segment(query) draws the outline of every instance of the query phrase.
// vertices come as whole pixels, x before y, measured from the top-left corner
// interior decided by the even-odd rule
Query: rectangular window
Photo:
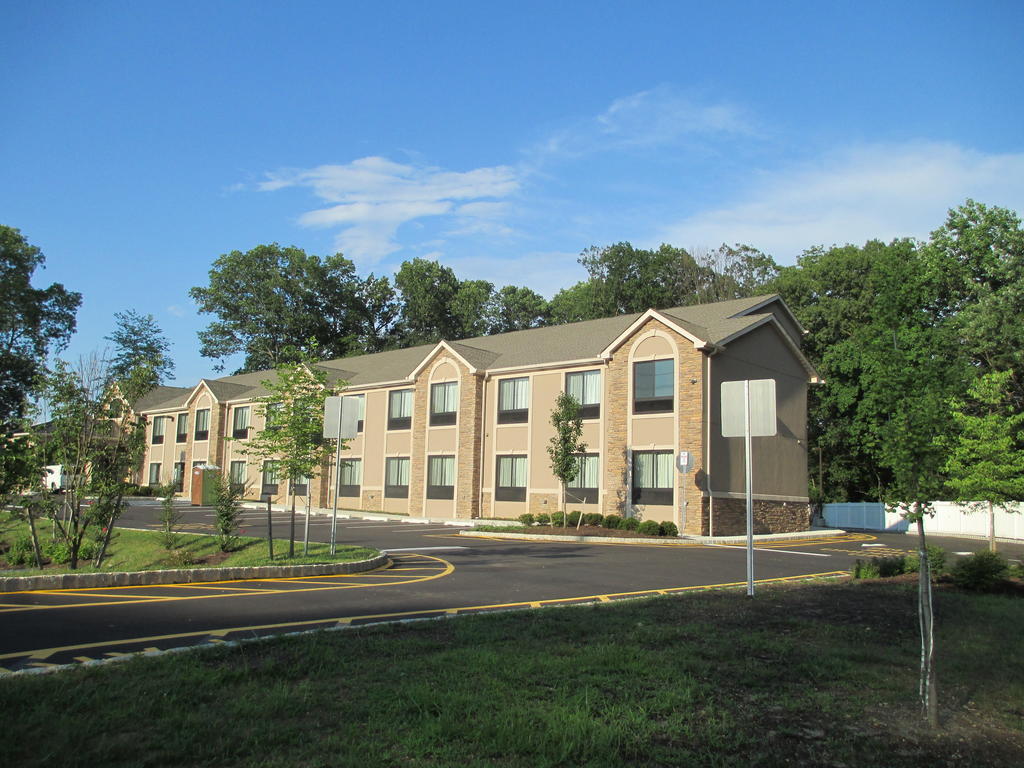
[[[184,484],[185,462],[176,462],[173,466],[173,473],[172,480],[176,492],[181,493],[184,489]]]
[[[233,437],[237,439],[243,439],[248,437],[250,422],[250,406],[236,406],[233,411]]]
[[[247,482],[247,467],[245,461],[231,461],[229,469],[229,484],[238,489],[244,489]]]
[[[361,479],[361,467],[362,463],[361,459],[347,459],[342,461],[341,464],[338,487],[338,496],[349,497],[359,497],[360,493]]]
[[[432,426],[456,424],[458,401],[458,383],[453,381],[432,384],[431,391],[430,425]]]
[[[176,442],[181,443],[187,441],[188,427],[188,413],[180,413],[177,417]]]
[[[261,495],[277,495],[279,487],[279,461],[268,460],[264,462],[262,472],[262,480]]]
[[[408,498],[410,465],[410,459],[406,457],[388,457],[385,463],[385,485],[384,496],[391,498]]]
[[[578,503],[597,503],[599,488],[598,465],[599,467],[598,454],[583,454],[578,457],[578,465],[576,477],[566,485],[566,501]]]
[[[508,423],[524,423],[528,421],[529,415],[529,380],[526,376],[521,378],[503,379],[499,381],[498,411],[497,420],[499,424]]]
[[[161,444],[164,442],[165,424],[165,417],[157,416],[153,418],[152,431],[152,444]]]
[[[293,481],[291,481],[291,489],[294,494],[298,496],[307,496],[309,489],[309,478],[305,476],[299,476]]]
[[[673,505],[673,485],[674,471],[672,451],[634,451],[633,456],[632,503],[639,504]]]
[[[403,430],[411,428],[411,422],[413,398],[413,390],[409,389],[393,391],[389,393],[388,422],[387,430]]]
[[[454,499],[455,460],[454,456],[429,456],[428,460],[427,475],[427,498],[434,499]]]
[[[650,361],[634,363],[634,413],[648,413],[671,412],[673,408],[674,363],[671,359]]]
[[[526,501],[527,456],[499,456],[497,458],[495,500],[500,501]]]
[[[194,440],[199,441],[209,440],[209,429],[210,409],[201,409],[196,411],[195,418],[195,427]]]
[[[267,429],[280,429],[280,418],[283,406],[283,403],[268,403],[265,407],[265,425]]]
[[[600,417],[600,400],[601,374],[599,370],[566,373],[566,392],[575,398],[580,404],[580,415],[582,419],[595,419]]]
[[[358,406],[357,429],[357,433],[362,433],[364,428],[365,408],[365,395],[361,394],[355,395],[345,396],[345,399],[355,400]]]
[[[149,486],[156,486],[160,484],[161,463],[150,463],[149,468]]]

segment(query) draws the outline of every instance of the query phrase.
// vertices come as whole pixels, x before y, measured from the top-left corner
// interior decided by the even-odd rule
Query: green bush
[[[640,526],[640,522],[637,518],[629,517],[630,518],[625,518],[620,522],[619,529],[630,531],[636,531]]]
[[[560,511],[556,511],[551,515],[552,525],[556,527],[564,527],[565,523],[565,514]]]
[[[930,575],[933,580],[946,573],[946,565],[947,555],[944,549],[937,545],[926,545],[926,549],[928,557]],[[920,558],[916,552],[906,556],[905,561],[905,572],[912,573],[917,573],[920,569]]]
[[[81,542],[79,549],[79,562],[84,561],[91,560],[95,558],[99,548],[98,544],[92,541],[86,539]]]
[[[154,496],[154,488],[150,486],[144,485],[138,487],[134,495],[143,497]]]
[[[1008,575],[1012,578],[1020,579],[1024,579],[1024,562],[1019,562],[1010,566],[1009,574]]]
[[[18,565],[35,564],[35,560],[32,541],[30,535],[23,535],[13,541],[5,555],[6,562],[11,565]]]
[[[620,529],[623,519],[618,515],[611,514],[604,517],[602,523],[605,529]]]
[[[880,577],[879,569],[875,559],[871,559],[864,561],[858,559],[851,570],[851,575],[853,579],[872,579]]]
[[[642,534],[653,536],[657,536],[661,535],[661,525],[657,522],[653,520],[646,520],[639,524],[638,530]]]
[[[567,517],[567,525],[570,527],[576,527],[580,520],[582,512],[575,510],[570,512]]]
[[[54,563],[63,564],[69,563],[71,558],[71,551],[69,546],[63,540],[53,540],[46,545],[43,551],[44,555]]]
[[[529,513],[524,513],[518,517],[518,521],[524,526],[528,527],[533,526],[535,522],[535,518],[533,514]]]
[[[1006,559],[999,553],[985,550],[960,559],[951,570],[951,575],[955,584],[961,588],[976,591],[987,591],[992,589],[1008,575],[1009,565]]]
[[[669,537],[678,537],[679,533],[677,525],[671,521],[662,521],[660,524],[660,528],[659,535]]]
[[[549,525],[551,522],[551,516],[547,513],[538,513],[535,517],[537,524],[542,525]]]
[[[602,526],[605,517],[599,513],[585,513],[583,516],[583,525],[592,526]]]
[[[887,578],[900,575],[906,572],[906,556],[898,555],[888,557],[876,558],[880,578]]]

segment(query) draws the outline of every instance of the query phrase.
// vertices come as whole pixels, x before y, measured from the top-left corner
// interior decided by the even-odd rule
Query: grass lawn
[[[309,555],[303,557],[301,540],[296,543],[296,558],[287,558],[288,541],[275,539],[275,559],[271,562],[267,556],[266,540],[248,537],[239,537],[236,549],[228,553],[221,553],[215,537],[183,533],[178,535],[179,545],[178,550],[185,555],[185,559],[174,556],[165,549],[157,533],[115,528],[102,568],[94,568],[91,562],[79,563],[78,573],[151,570],[187,567],[281,565],[355,561],[377,556],[377,550],[361,547],[339,546],[333,559],[329,553],[329,544],[310,542]],[[68,565],[50,564],[42,570],[20,566],[8,566],[4,560],[4,553],[12,541],[29,533],[28,524],[0,511],[0,576],[18,576],[72,572]],[[44,549],[51,536],[50,521],[37,522],[40,544]]]
[[[750,601],[741,591],[719,591],[612,604],[464,617],[450,620],[319,633],[44,675],[0,679],[0,709],[5,715],[4,762],[21,766],[560,766],[776,765],[823,766],[1019,766],[1024,752],[1024,599],[967,595],[943,587],[936,595],[939,692],[943,730],[926,734],[916,699],[918,652],[914,590],[908,585],[873,581],[771,586]]]

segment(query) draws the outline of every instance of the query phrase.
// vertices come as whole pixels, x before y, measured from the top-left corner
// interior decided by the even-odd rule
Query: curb
[[[372,558],[355,562],[283,566],[243,566],[220,568],[176,569],[148,571],[101,573],[71,573],[37,576],[15,577],[0,577],[0,592],[159,585],[242,580],[257,580],[265,578],[289,578],[309,576],[322,576],[358,573],[376,569],[390,564],[389,558],[384,553]]]
[[[580,536],[491,532],[480,532],[473,530],[461,530],[458,535],[471,537],[508,539],[586,543],[601,543],[668,546],[687,546],[709,544],[724,544],[745,543],[746,536],[722,537],[700,537],[696,536],[647,538],[633,537]],[[844,535],[847,531],[836,529],[829,529],[779,534],[763,534],[753,536],[755,542],[796,540],[802,539]]]
[[[439,518],[417,517],[379,512],[369,512],[357,510],[348,510],[338,509],[338,520],[347,519],[357,519],[375,521],[387,521],[429,525],[443,525],[457,527],[474,527],[482,525],[516,527],[522,524],[516,520],[503,520],[484,518]],[[310,517],[332,517],[332,510],[314,507],[310,509]],[[245,509],[266,511],[266,504],[261,502],[245,501],[241,505]],[[289,512],[290,508],[280,505],[272,505],[272,511],[277,512]],[[305,511],[297,509],[296,513]]]

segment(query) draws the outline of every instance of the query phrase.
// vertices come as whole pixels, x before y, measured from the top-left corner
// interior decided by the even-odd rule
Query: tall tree
[[[31,281],[35,270],[44,266],[45,258],[39,249],[29,244],[17,229],[0,225],[0,429],[10,430],[13,421],[24,414],[30,391],[42,370],[49,353],[64,349],[76,329],[75,316],[81,302],[81,294],[68,291],[57,282],[44,289],[33,288]]]
[[[453,306],[461,284],[453,270],[437,262],[417,257],[410,261],[403,262],[395,276],[394,282],[401,294],[402,311],[401,322],[405,346],[432,343],[445,339],[460,339],[460,323],[453,312]]]
[[[575,397],[567,392],[561,392],[557,398],[550,419],[554,432],[547,447],[552,472],[560,484],[560,507],[564,516],[565,511],[565,490],[569,482],[573,481],[578,476],[580,456],[586,449],[586,443],[582,441],[582,419],[580,415],[580,403]]]
[[[528,329],[545,325],[549,314],[548,302],[539,294],[527,287],[504,286],[494,294],[491,314],[490,333],[501,333]]]
[[[485,335],[491,332],[491,321],[494,287],[492,283],[482,280],[465,280],[460,282],[451,306],[451,312],[455,322],[454,339],[475,337]]]
[[[201,355],[219,360],[221,370],[226,358],[239,352],[245,355],[241,372],[275,367],[308,349],[312,339],[325,357],[342,357],[360,350],[359,335],[364,331],[365,310],[360,301],[360,282],[355,273],[354,264],[339,253],[324,259],[295,247],[284,248],[275,243],[258,246],[246,252],[233,251],[218,258],[209,271],[209,286],[191,288],[190,293],[202,313],[217,316],[206,329],[199,332]]]
[[[114,344],[113,355],[109,370],[110,375],[116,379],[124,379],[140,366],[145,366],[152,372],[154,385],[162,384],[173,376],[175,365],[169,354],[170,344],[151,314],[142,314],[133,309],[115,313],[116,326],[114,331],[104,338]]]
[[[396,331],[401,312],[401,306],[396,291],[387,276],[377,277],[372,273],[361,281],[358,290],[358,305],[362,314],[361,330],[359,340],[359,346],[364,353],[373,353],[386,350],[397,344]]]
[[[1006,509],[1009,502],[1024,499],[1024,451],[1021,447],[1024,430],[1024,413],[1015,409],[1008,391],[1012,372],[1006,371],[984,374],[973,382],[965,398],[954,398],[951,403],[953,417],[960,432],[955,436],[939,435],[938,443],[949,452],[944,469],[949,475],[948,485],[960,502],[986,502],[989,516],[989,545],[992,552],[996,550],[994,516],[994,508]]]

